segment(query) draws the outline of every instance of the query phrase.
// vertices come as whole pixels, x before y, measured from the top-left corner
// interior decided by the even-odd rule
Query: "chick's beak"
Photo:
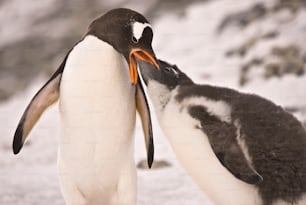
[[[153,53],[143,50],[144,49],[134,48],[136,49],[132,49],[129,55],[129,63],[130,79],[133,84],[136,84],[137,82],[138,77],[137,70],[137,63],[136,58],[145,62],[151,63],[155,68],[159,70],[159,66],[155,57]]]

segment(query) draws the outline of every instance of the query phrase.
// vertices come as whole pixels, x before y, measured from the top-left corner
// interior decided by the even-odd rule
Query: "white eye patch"
[[[152,28],[150,24],[146,23],[136,22],[138,21],[134,22],[132,26],[133,30],[133,36],[137,41],[138,42],[141,37],[142,37],[144,29],[147,27],[148,27]]]

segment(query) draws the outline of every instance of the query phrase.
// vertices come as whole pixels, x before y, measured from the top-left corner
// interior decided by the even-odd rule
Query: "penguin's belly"
[[[191,117],[188,113],[188,111],[179,104],[172,98],[163,112],[157,113],[159,120],[161,126],[170,143],[177,158],[181,164],[193,179],[215,205],[260,205],[261,201],[255,187],[245,183],[237,179],[221,165],[213,151],[206,135],[197,127],[201,126],[199,122]]]
[[[118,182],[123,173],[129,177],[134,177],[133,168],[133,135],[135,123],[135,102],[134,100],[135,92],[134,88],[129,81],[129,75],[127,66],[123,58],[109,45],[93,37],[88,36],[72,50],[66,63],[65,69],[62,77],[60,91],[60,107],[62,131],[60,140],[59,151],[59,172],[68,179],[71,180],[84,195],[94,195],[95,193],[101,196],[105,192],[111,192],[117,189]]]

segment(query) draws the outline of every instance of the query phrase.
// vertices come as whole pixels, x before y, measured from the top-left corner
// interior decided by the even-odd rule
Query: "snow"
[[[35,21],[41,18],[45,17],[51,13],[55,10],[57,0],[46,0],[42,1],[32,0],[23,1],[17,0],[12,0],[10,1],[6,1],[0,8],[0,25],[4,26],[0,31],[0,40],[2,38],[1,45],[5,45],[15,41],[17,41],[25,37],[30,35],[33,31],[28,29]],[[15,24],[16,22],[19,26],[10,26],[10,24]],[[31,19],[31,21],[28,20]]]
[[[303,88],[306,86],[306,76],[298,77],[291,75],[287,75],[282,78],[273,78],[269,80],[263,79],[260,75],[262,74],[260,70],[253,72],[252,81],[244,87],[239,87],[239,66],[242,64],[240,59],[236,58],[228,58],[224,55],[227,50],[238,45],[256,34],[277,30],[281,34],[277,38],[267,41],[259,41],[242,61],[246,62],[253,57],[262,57],[270,54],[270,49],[271,45],[285,46],[291,43],[299,45],[306,41],[306,37],[302,32],[306,26],[303,21],[306,17],[306,11],[302,10],[295,16],[287,13],[286,10],[280,12],[261,21],[254,22],[252,25],[243,30],[229,29],[219,36],[215,31],[225,14],[234,11],[239,11],[250,6],[250,2],[245,1],[225,0],[218,1],[212,1],[205,4],[195,4],[189,8],[185,18],[169,15],[163,17],[153,25],[155,38],[153,44],[159,58],[163,59],[175,64],[195,81],[199,83],[204,83],[234,88],[249,93],[255,93],[269,99],[282,106],[296,106],[305,109],[306,101],[301,99],[306,99],[306,93]],[[274,1],[268,1],[268,7],[272,6]],[[293,22],[287,19],[294,18]],[[266,1],[254,1],[253,2],[264,2]],[[304,50],[305,46],[300,49]],[[302,120],[306,118],[298,118]]]
[[[282,78],[273,78],[269,80],[262,79],[258,73],[251,73],[254,77],[252,81],[244,87],[239,87],[238,82],[240,60],[236,58],[226,58],[224,54],[226,50],[240,43],[257,32],[265,32],[277,28],[283,31],[281,36],[272,41],[259,43],[254,50],[249,53],[245,60],[253,56],[268,55],[267,48],[270,44],[286,43],[294,41],[298,44],[305,41],[305,36],[297,32],[304,26],[303,22],[306,17],[306,12],[302,11],[294,17],[284,11],[279,13],[275,18],[269,18],[255,23],[243,30],[232,28],[227,30],[221,35],[216,35],[216,29],[225,14],[246,8],[250,5],[248,1],[226,0],[218,1],[211,1],[205,4],[198,3],[191,6],[187,9],[186,16],[180,17],[169,14],[162,16],[153,23],[154,36],[153,47],[158,57],[176,64],[185,72],[197,82],[229,87],[246,92],[256,93],[269,99],[282,106],[303,108],[304,112],[296,112],[295,115],[301,120],[306,120],[306,76],[300,77],[289,75]],[[57,105],[46,111],[30,135],[30,139],[19,155],[13,156],[11,148],[11,143],[16,126],[23,110],[34,94],[43,84],[46,79],[39,79],[33,83],[27,91],[14,97],[10,101],[0,104],[0,121],[1,125],[0,134],[0,204],[11,205],[43,204],[64,205],[59,188],[56,170],[57,147],[59,132],[59,115]],[[180,166],[176,160],[155,118],[153,120],[155,139],[155,160],[165,159],[173,165],[167,168],[152,170],[138,170],[138,204],[144,204],[157,205],[161,204],[174,205],[195,205],[199,204],[210,205],[209,201]],[[136,129],[135,161],[137,162],[146,156],[140,123],[138,122]],[[26,7],[31,14],[47,5],[52,0],[48,0],[32,10]],[[16,33],[16,31],[6,31],[0,37],[15,40],[8,37],[10,32]],[[285,20],[289,18],[295,18],[295,25]],[[26,26],[26,22],[20,21],[21,29]],[[12,21],[13,16],[8,16],[6,21]],[[3,6],[2,10],[9,9],[9,6]],[[274,1],[268,1],[271,6]],[[43,14],[37,12],[38,16]]]

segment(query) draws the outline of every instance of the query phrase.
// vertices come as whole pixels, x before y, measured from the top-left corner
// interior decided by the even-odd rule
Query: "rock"
[[[239,84],[242,86],[249,82],[250,78],[248,74],[252,68],[252,67],[257,66],[263,65],[264,72],[263,77],[267,79],[274,77],[281,77],[287,74],[293,74],[297,76],[302,76],[305,72],[305,54],[301,55],[300,49],[292,44],[284,47],[276,46],[272,47],[270,53],[272,55],[264,57],[263,59],[255,57],[246,63],[241,66],[240,76],[239,80]],[[273,61],[269,60],[273,58]]]
[[[246,63],[241,66],[241,68],[239,80],[239,84],[240,86],[244,86],[245,84],[249,82],[250,79],[248,75],[250,69],[254,66],[258,66],[263,64],[264,63],[263,59],[259,58],[254,58],[252,59]]]
[[[265,66],[265,77],[268,78],[275,76],[280,77],[286,74],[294,74],[298,76],[303,75],[305,72],[304,65],[305,63],[304,58],[300,53],[300,51],[298,47],[294,45],[288,45],[290,46],[280,47],[276,46],[271,49],[271,54],[279,58],[278,62],[270,63]]]
[[[219,25],[217,30],[219,33],[221,32],[227,27],[234,25],[243,28],[250,24],[251,23],[259,20],[266,16],[269,13],[275,13],[283,9],[288,9],[293,13],[297,13],[300,9],[305,8],[306,8],[306,0],[278,0],[275,4],[271,9],[267,8],[262,2],[254,4],[253,6],[248,9],[234,13],[229,14],[225,16]]]
[[[255,45],[258,40],[258,38],[256,37],[252,38],[251,38],[246,41],[240,46],[236,48],[234,48],[226,52],[226,56],[231,57],[229,56],[237,55],[241,57],[244,57],[247,53],[249,49]]]
[[[271,54],[272,54],[279,57],[295,56],[299,56],[300,54],[300,49],[293,45],[291,45],[284,47],[280,47],[276,46],[271,49]]]
[[[300,76],[304,74],[305,72],[304,67],[304,63],[300,58],[294,57],[285,57],[287,58],[283,58],[280,62],[272,63],[265,65],[265,76],[266,78],[275,77],[281,77],[285,75],[286,74],[294,74],[298,76]]]
[[[197,2],[202,3],[210,0],[166,0],[168,1],[162,0],[155,0],[154,2],[146,12],[146,16],[151,19],[153,19],[157,18],[162,15],[166,13],[170,13],[175,14],[182,17],[185,16],[185,9],[192,4],[197,3]],[[146,3],[149,2],[148,0]],[[143,2],[141,1],[140,1],[141,3]]]
[[[170,163],[164,160],[154,160],[153,164],[152,165],[151,169],[159,169],[168,167],[173,166]],[[143,159],[144,160],[139,161],[137,165],[137,168],[140,169],[149,169],[147,164],[147,160]]]
[[[239,81],[239,85],[242,86],[246,85],[250,80],[247,74],[248,73],[241,73],[240,76]]]
[[[255,21],[256,21],[262,18],[266,15],[268,10],[267,10],[266,6],[262,3],[257,3],[248,9],[239,12],[226,15],[223,19],[219,25],[217,30],[219,33],[223,31],[226,27],[233,25],[235,25],[243,28],[244,27]]]
[[[269,32],[261,36],[263,37],[260,38],[265,39],[272,39],[276,38],[279,34],[279,32],[277,31],[272,31],[270,32]]]
[[[230,57],[236,55],[240,57],[244,57],[248,52],[248,51],[256,45],[259,41],[263,40],[272,39],[278,36],[279,33],[276,31],[270,31],[272,32],[268,32],[260,36],[255,36],[248,39],[241,45],[236,48],[231,49],[227,51],[225,55],[228,57]]]
[[[264,77],[266,78],[270,78],[274,76],[278,76],[279,77],[281,76],[280,71],[281,70],[280,67],[281,67],[280,63],[269,63],[265,65],[265,70]]]
[[[276,4],[273,8],[274,11],[277,12],[283,9],[288,9],[293,13],[295,13],[301,9],[301,8],[306,7],[306,0],[278,0],[278,2]]]

